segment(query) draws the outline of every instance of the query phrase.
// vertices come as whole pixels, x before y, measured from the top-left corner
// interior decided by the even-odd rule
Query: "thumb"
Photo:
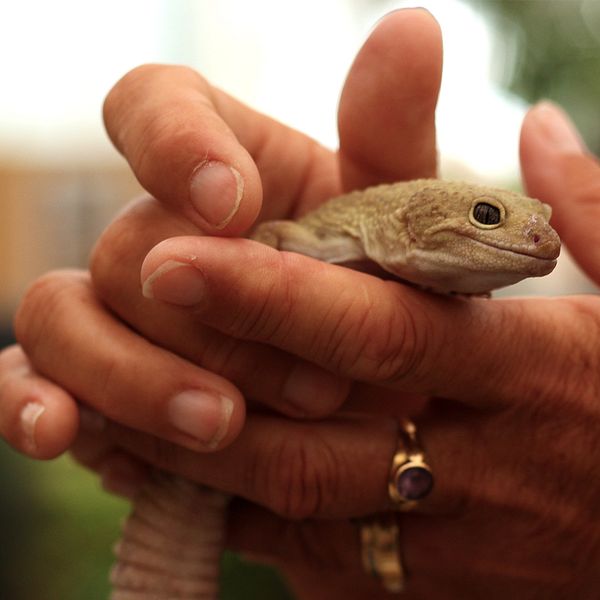
[[[522,127],[520,147],[521,165],[524,181],[528,194],[550,204],[553,208],[552,223],[577,262],[596,283],[600,283],[600,162],[588,152],[576,128],[561,108],[549,102],[542,102],[532,108],[526,116]]]

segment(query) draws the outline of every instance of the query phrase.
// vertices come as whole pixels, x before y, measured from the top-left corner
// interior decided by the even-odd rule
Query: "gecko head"
[[[512,284],[527,277],[544,276],[553,270],[560,252],[560,239],[549,223],[551,208],[546,204],[511,191],[459,182],[432,181],[425,182],[411,198],[404,218],[410,242],[409,261],[414,261],[416,267],[431,275],[433,286],[443,291],[452,291],[462,293],[481,293]]]

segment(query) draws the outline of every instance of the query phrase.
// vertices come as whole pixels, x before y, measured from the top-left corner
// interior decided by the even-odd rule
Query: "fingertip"
[[[32,458],[47,460],[55,458],[68,450],[74,441],[78,431],[79,423],[79,417],[76,402],[65,392],[58,388],[45,385],[38,381],[36,390],[31,390],[21,402],[19,413],[20,437],[19,449]]]
[[[32,458],[39,459],[52,459],[66,451],[73,442],[78,430],[78,415],[75,400],[64,390],[35,372],[21,346],[13,345],[0,352],[0,434],[13,448]]]
[[[142,290],[145,297],[188,308],[198,305],[205,300],[209,281],[219,275],[219,268],[227,268],[231,278],[226,284],[235,292],[235,277],[247,278],[247,269],[251,265],[261,264],[264,268],[264,273],[275,266],[272,261],[280,259],[280,253],[272,248],[252,240],[245,239],[225,240],[217,238],[182,236],[162,241],[153,247],[144,259],[140,271]]]
[[[257,166],[219,110],[218,91],[195,70],[182,66],[148,64],[134,69],[124,76],[112,89],[104,104],[104,119],[109,136],[128,161],[142,186],[156,198],[176,208],[205,233],[229,236],[240,235],[252,226],[261,208],[262,200],[262,186]],[[247,107],[238,105],[235,116],[245,116],[251,113]]]
[[[573,121],[566,111],[560,105],[548,100],[542,100],[530,108],[526,116],[525,120],[528,124],[536,127],[545,138],[545,139],[554,150],[563,153],[571,153],[575,154],[584,152],[586,148],[585,144]]]
[[[443,45],[440,26],[431,13],[422,9],[400,9],[387,14],[375,27],[359,52],[348,75],[340,101],[338,122],[342,176],[345,188],[354,189],[387,181],[435,177],[437,170],[437,159],[435,129],[435,110],[441,82]]]
[[[73,443],[78,433],[79,421],[76,402],[65,393],[60,393],[46,399],[47,408],[44,417],[40,419],[37,429],[38,458],[47,459],[55,458],[68,450]]]
[[[409,101],[403,106],[404,110],[425,112],[435,107],[441,81],[443,45],[441,27],[431,12],[422,8],[408,8],[392,11],[379,20],[356,57],[353,69],[373,69],[374,65],[385,75],[394,73],[396,77],[386,83],[390,88],[387,92],[397,90],[400,83],[410,95]],[[398,97],[391,97],[390,101],[398,101]],[[372,84],[377,82],[373,80],[368,81]],[[358,77],[363,76],[359,70]],[[373,89],[378,92],[382,90]]]
[[[567,156],[582,156],[587,150],[585,144],[576,127],[566,112],[558,105],[546,100],[538,103],[529,109],[524,118],[520,136],[520,153],[523,170],[526,177],[533,171],[543,170],[549,176],[556,171],[558,161]]]
[[[190,389],[179,391],[169,399],[167,406],[167,418],[170,425],[174,430],[173,438],[192,450],[209,452],[217,450],[229,444],[237,435],[243,423],[244,413],[244,400],[236,389],[222,389],[230,387],[223,383],[220,390],[210,389]]]
[[[243,161],[237,160],[235,166],[221,160],[212,159],[203,161],[192,170],[189,183],[189,199],[184,208],[184,214],[205,232],[225,236],[240,236],[252,227],[260,211],[262,204],[262,187],[257,170],[251,159]],[[240,147],[240,153],[245,154],[245,150]]]
[[[196,253],[188,251],[196,245],[198,238],[186,236],[178,236],[180,237],[171,238],[164,240],[155,245],[145,256],[140,269],[140,280],[144,297],[150,299],[154,299],[154,283],[164,275],[180,267],[189,267],[191,262],[196,258]]]
[[[224,415],[224,424],[209,446],[209,451],[215,451],[220,450],[228,446],[235,441],[243,429],[246,419],[246,403],[241,393],[233,386],[233,385],[223,409]]]
[[[588,209],[596,209],[597,202],[595,201],[600,180],[598,162],[588,151],[584,142],[576,127],[568,115],[560,106],[548,101],[542,101],[531,108],[525,116],[522,126],[520,140],[520,153],[522,173],[526,189],[529,194],[551,204],[556,210],[554,214],[561,229],[565,227],[565,221],[572,221],[573,203],[578,203]]]
[[[373,32],[382,26],[389,27],[396,27],[400,24],[404,25],[405,22],[410,22],[411,26],[418,26],[423,27],[425,33],[431,32],[436,35],[436,43],[441,37],[441,27],[438,21],[432,12],[425,7],[409,7],[405,8],[399,8],[391,10],[380,18],[373,27]]]
[[[596,282],[600,281],[600,238],[596,224],[600,215],[600,163],[587,149],[583,140],[575,126],[565,111],[554,103],[543,101],[531,108],[524,118],[520,139],[520,158],[524,186],[528,194],[550,204],[553,208],[552,223],[577,262],[588,275]]]

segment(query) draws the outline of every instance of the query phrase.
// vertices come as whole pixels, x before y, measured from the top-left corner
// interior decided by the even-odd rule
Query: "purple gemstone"
[[[400,495],[407,500],[412,501],[419,500],[427,496],[433,487],[433,477],[429,470],[422,467],[411,467],[402,472],[398,478],[396,484],[397,489]]]

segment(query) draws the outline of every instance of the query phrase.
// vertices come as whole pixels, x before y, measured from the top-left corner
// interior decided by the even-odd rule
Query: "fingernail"
[[[206,222],[218,229],[224,228],[231,220],[239,208],[244,190],[244,183],[240,173],[235,169],[217,161],[209,161],[197,168],[192,177],[190,187],[190,199],[196,210]]]
[[[198,304],[205,296],[205,279],[203,274],[200,270],[189,263],[172,260],[168,260],[160,266],[143,282],[142,293],[146,298],[155,299],[181,306],[192,306]]]
[[[563,154],[579,154],[585,151],[586,147],[576,128],[566,113],[557,105],[548,101],[543,101],[534,107],[531,114],[537,124],[542,135],[553,151]]]
[[[283,399],[292,409],[296,416],[310,417],[315,418],[329,415],[337,409],[344,402],[349,390],[350,383],[321,368],[306,362],[300,362],[291,371],[283,388],[282,393]]]
[[[179,393],[171,399],[168,409],[168,413],[171,424],[177,429],[185,434],[190,436],[206,445],[210,449],[214,449],[227,434],[229,423],[233,410],[233,401],[225,396],[197,390],[190,390]]]
[[[36,426],[40,418],[47,408],[37,402],[29,402],[22,408],[20,415],[21,427],[25,437],[25,443],[29,451],[35,452],[38,448],[35,434]]]

